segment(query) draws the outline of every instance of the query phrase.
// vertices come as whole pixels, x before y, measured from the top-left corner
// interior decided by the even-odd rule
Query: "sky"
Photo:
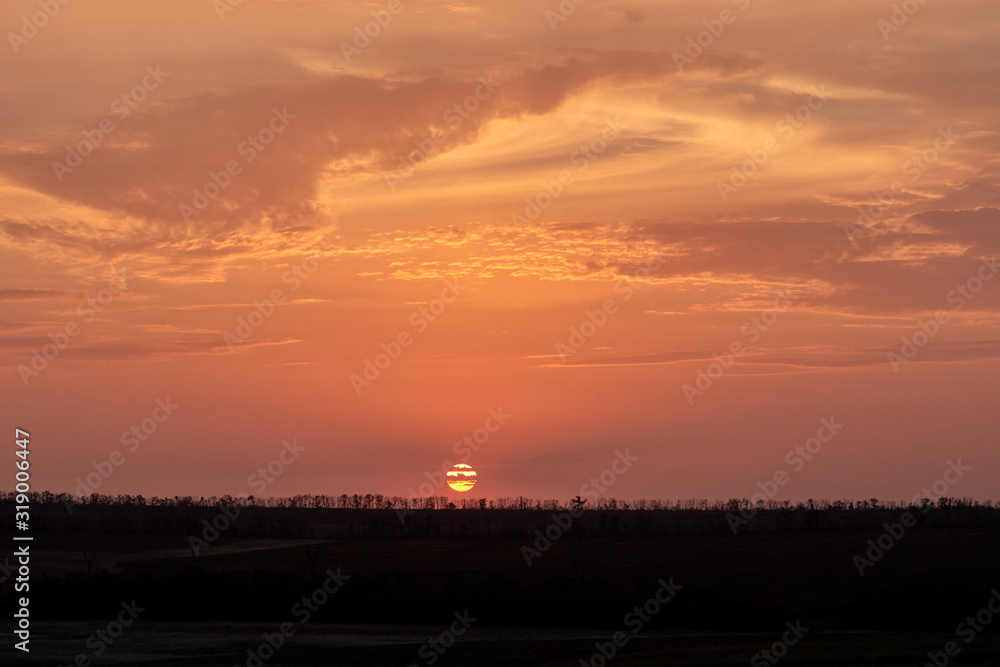
[[[0,376],[4,423],[31,432],[32,484],[38,490],[156,495],[451,494],[439,471],[461,461],[478,473],[472,495],[568,499],[584,490],[621,498],[741,498],[759,491],[779,499],[958,497],[998,500],[1000,352],[1000,139],[997,132],[1000,7],[995,1],[794,3],[762,0],[676,1],[332,2],[324,0],[174,0],[168,3],[5,1],[0,17]]]

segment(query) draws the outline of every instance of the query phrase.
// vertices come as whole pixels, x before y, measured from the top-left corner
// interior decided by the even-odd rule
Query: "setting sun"
[[[477,479],[477,473],[468,464],[455,464],[447,473],[447,483],[453,490],[461,492],[466,492],[470,490],[475,486]]]

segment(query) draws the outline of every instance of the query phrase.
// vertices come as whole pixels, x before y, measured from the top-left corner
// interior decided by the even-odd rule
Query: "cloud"
[[[375,232],[367,242],[331,250],[332,256],[359,261],[367,273],[398,280],[437,279],[473,271],[480,279],[500,276],[536,278],[551,281],[611,281],[636,278],[663,285],[700,284],[725,288],[705,294],[701,309],[745,309],[785,288],[797,295],[797,309],[858,314],[915,314],[955,308],[947,299],[952,290],[978,275],[985,259],[1000,254],[1000,244],[995,243],[994,208],[922,216],[900,229],[880,231],[858,240],[858,247],[852,247],[840,223],[772,220],[724,220],[691,222],[582,223],[544,222],[524,227],[471,224],[463,228],[434,228]],[[980,290],[967,304],[968,310],[1000,311],[1000,288]],[[643,268],[662,255],[649,276]],[[743,296],[732,294],[737,287]]]
[[[751,349],[738,357],[730,372],[734,374],[777,374],[807,370],[843,370],[884,366],[889,369],[888,354],[899,351],[899,347],[804,346],[783,348],[763,348]],[[540,365],[546,368],[571,368],[575,367],[665,365],[693,362],[715,362],[718,350],[704,351],[687,350],[624,356],[591,356],[584,358],[571,357],[564,363],[545,363]],[[1000,340],[982,340],[978,341],[927,343],[912,359],[912,363],[956,363],[1000,359]]]
[[[14,288],[10,289],[0,289],[0,301],[28,301],[54,299],[77,299],[85,297],[84,293],[62,290],[23,288]]]
[[[235,353],[243,354],[257,348],[300,344],[300,339],[287,338],[274,340],[256,339],[245,341],[230,350],[220,335],[192,340],[166,340],[154,342],[140,342],[133,339],[117,338],[105,336],[99,337],[98,342],[74,342],[60,351],[58,359],[69,361],[162,361],[181,355],[217,355]],[[13,366],[30,363],[30,352],[23,352],[49,343],[47,339],[30,336],[0,336],[0,347],[21,349],[21,358],[8,357],[6,365]]]
[[[498,86],[458,128],[448,128],[446,114],[482,86],[479,81],[436,76],[413,81],[343,75],[281,85],[259,86],[169,100],[138,109],[59,182],[52,163],[67,161],[67,146],[82,141],[80,131],[50,137],[47,147],[35,141],[18,149],[9,145],[0,155],[0,173],[40,192],[101,210],[136,216],[156,225],[178,226],[185,221],[179,205],[192,204],[195,190],[214,190],[212,173],[227,183],[192,223],[199,229],[219,224],[228,230],[273,211],[300,221],[316,213],[315,195],[318,180],[329,164],[348,159],[383,170],[395,167],[399,156],[411,152],[413,140],[427,137],[435,129],[448,129],[451,148],[475,139],[483,125],[494,119],[550,112],[576,91],[610,77],[626,80],[664,76],[671,64],[663,54],[620,51],[579,55],[563,62],[504,72]],[[240,173],[229,177],[225,172],[227,163],[236,162]],[[84,128],[100,119],[84,121]]]

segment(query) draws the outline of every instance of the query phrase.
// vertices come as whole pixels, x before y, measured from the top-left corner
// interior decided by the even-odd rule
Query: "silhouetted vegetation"
[[[166,498],[93,494],[83,498],[47,493],[30,493],[33,529],[76,532],[145,533],[164,535],[195,535],[225,507],[239,515],[225,531],[226,537],[327,539],[368,537],[431,536],[528,536],[552,522],[551,514],[573,510],[582,515],[574,522],[575,530],[591,536],[650,536],[686,533],[733,533],[787,531],[870,529],[898,520],[902,512],[912,512],[920,526],[967,526],[1000,523],[1000,507],[994,503],[944,497],[912,503],[872,499],[859,501],[767,501],[752,506],[747,499],[661,501],[602,498],[592,504],[521,498],[482,499],[466,497],[456,504],[445,496],[413,499],[372,495],[305,495],[288,498],[182,497]],[[0,505],[12,511],[13,492],[1,492]]]
[[[464,497],[454,500],[445,495],[421,497],[387,496],[380,494],[302,494],[289,497],[220,496],[200,497],[184,496],[164,497],[121,494],[113,495],[94,493],[84,496],[69,494],[55,494],[46,491],[28,493],[32,504],[82,504],[116,506],[189,507],[211,507],[221,504],[255,507],[312,509],[339,509],[440,510],[453,509],[476,510],[563,510],[582,505],[583,509],[634,511],[700,510],[705,511],[779,510],[846,510],[850,511],[923,509],[927,507],[1000,509],[1000,503],[963,498],[941,497],[936,499],[922,498],[918,501],[880,500],[876,498],[857,500],[808,500],[796,503],[786,500],[769,499],[752,502],[746,498],[722,500],[692,499],[665,500],[659,499],[621,499],[606,497],[562,501],[554,499],[541,500],[522,496],[491,499],[472,497]],[[15,492],[0,490],[0,504],[14,502]]]
[[[625,613],[648,598],[660,579],[672,577],[685,588],[648,626],[652,629],[713,630],[770,630],[799,617],[815,629],[950,630],[958,620],[981,608],[997,584],[996,553],[1000,552],[1000,509],[992,504],[946,498],[918,503],[824,501],[751,508],[744,500],[660,502],[607,499],[590,508],[577,502],[466,499],[464,505],[426,501],[416,509],[394,507],[402,500],[375,496],[301,496],[283,499],[91,497],[67,504],[68,497],[32,493],[33,608],[40,618],[101,618],[112,614],[122,600],[137,599],[146,609],[144,620],[285,620],[294,601],[315,588],[328,570],[340,568],[350,581],[315,615],[316,620],[357,623],[443,623],[456,610],[469,609],[482,623],[619,628]],[[907,511],[916,523],[860,577],[853,560]],[[557,514],[572,512],[574,520],[528,563],[523,548],[536,548]],[[13,494],[3,493],[0,502],[8,516],[13,512]],[[729,516],[749,516],[734,535]],[[10,586],[1,593],[5,609],[13,605]],[[235,518],[219,523],[223,507]]]

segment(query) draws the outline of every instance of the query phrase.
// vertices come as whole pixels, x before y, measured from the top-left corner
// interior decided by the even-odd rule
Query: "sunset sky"
[[[269,0],[58,1],[6,0],[0,17],[0,349],[0,397],[7,426],[31,431],[33,488],[69,493],[118,449],[117,464],[97,492],[154,495],[411,493],[446,462],[470,464],[479,474],[473,495],[569,499],[627,449],[637,460],[605,493],[622,498],[747,498],[782,469],[790,477],[777,498],[910,498],[943,477],[951,460],[969,468],[946,495],[999,499],[1000,283],[1000,135],[1000,5],[994,0],[907,2],[840,2],[512,0],[502,2]],[[787,454],[817,435],[825,418],[841,426],[808,461]],[[262,490],[247,479],[284,453],[284,471]]]

